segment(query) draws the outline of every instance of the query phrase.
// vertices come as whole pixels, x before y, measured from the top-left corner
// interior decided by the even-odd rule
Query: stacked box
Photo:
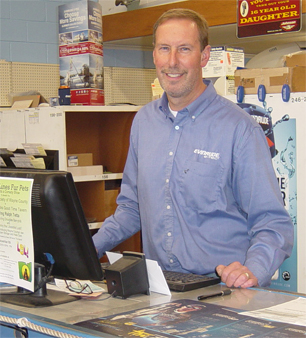
[[[244,66],[245,61],[244,58],[244,52],[243,48],[232,47],[228,46],[218,46],[211,48],[210,57],[208,62],[206,66],[202,68],[202,77],[208,79],[212,80],[218,93],[221,95],[226,95],[234,93],[235,86],[234,81],[234,74],[236,69]]]
[[[235,75],[235,91],[237,91],[238,86],[244,86],[244,92],[246,95],[251,94],[257,94],[259,85],[264,85],[267,94],[276,93],[281,93],[283,85],[285,84],[289,85],[291,92],[306,92],[306,66],[297,66],[295,67],[264,68],[244,69],[236,70]]]
[[[104,105],[103,56],[102,19],[102,12],[100,3],[89,1],[80,1],[59,6],[59,53],[60,75],[60,88],[70,88],[70,103],[84,105]]]
[[[67,165],[68,167],[83,166],[89,166],[93,165],[93,154],[91,153],[81,153],[77,154],[68,154],[67,157]]]

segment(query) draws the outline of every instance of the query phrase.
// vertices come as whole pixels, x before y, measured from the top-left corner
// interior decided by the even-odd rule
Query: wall
[[[74,2],[77,0],[24,0],[20,1],[12,0],[0,0],[0,59],[15,62],[24,62],[39,63],[58,64],[58,29],[57,10],[58,6],[70,2]],[[154,68],[151,51],[110,49],[104,49],[104,65],[110,67]],[[115,0],[99,0],[102,6],[102,15],[111,14],[115,12],[128,10],[125,6],[115,6]],[[143,0],[142,6],[161,3],[162,1]]]

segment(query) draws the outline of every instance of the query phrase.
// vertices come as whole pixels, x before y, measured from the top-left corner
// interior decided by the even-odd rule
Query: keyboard
[[[220,282],[220,277],[214,277],[203,275],[199,275],[190,273],[186,273],[170,271],[163,271],[165,278],[170,290],[175,291],[179,291],[181,292],[188,291],[216,284]]]

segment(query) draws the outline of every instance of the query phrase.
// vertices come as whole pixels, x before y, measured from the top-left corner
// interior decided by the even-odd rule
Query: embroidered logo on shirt
[[[194,152],[196,154],[202,155],[204,158],[208,158],[214,160],[219,160],[220,156],[220,153],[205,151],[206,150],[195,149]]]

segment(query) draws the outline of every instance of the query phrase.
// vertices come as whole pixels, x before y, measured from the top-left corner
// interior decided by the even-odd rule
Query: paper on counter
[[[147,271],[148,272],[149,288],[150,292],[154,292],[166,295],[171,296],[171,293],[162,271],[160,267],[156,261],[148,259],[146,259]],[[106,252],[106,254],[110,263],[111,264],[112,264],[117,260],[123,256],[122,254],[118,253],[110,252]]]
[[[293,324],[298,325],[306,326],[306,298],[299,297],[299,298],[277,305],[257,310],[244,312],[239,313],[239,314],[258,318],[271,320]]]
[[[148,259],[146,259],[148,275],[150,287],[150,291],[159,293],[171,296],[171,294],[170,290],[163,273],[162,270],[156,261]]]

